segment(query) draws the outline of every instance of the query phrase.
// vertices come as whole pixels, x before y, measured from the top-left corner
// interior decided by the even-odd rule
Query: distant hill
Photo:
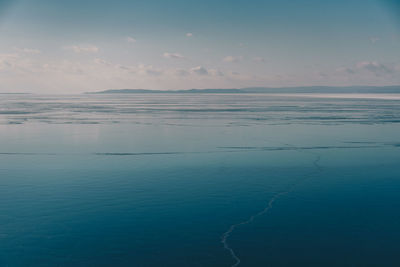
[[[368,93],[382,93],[393,94],[400,93],[400,85],[396,86],[354,86],[344,87],[322,86],[294,87],[279,87],[275,88],[263,87],[254,87],[235,89],[236,88],[228,89],[198,89],[176,90],[159,90],[137,89],[112,89],[103,91],[95,92],[88,92],[88,94],[124,94],[165,93],[169,94],[184,93],[359,93],[363,94]]]
[[[344,87],[322,86],[296,87],[267,88],[262,87],[246,88],[240,89],[248,93],[400,93],[400,85],[398,86],[354,86]]]
[[[129,94],[140,93],[138,94],[147,93],[246,93],[240,89],[198,89],[176,90],[160,90],[138,89],[111,89],[109,90],[102,91],[96,92],[89,92],[86,94]]]

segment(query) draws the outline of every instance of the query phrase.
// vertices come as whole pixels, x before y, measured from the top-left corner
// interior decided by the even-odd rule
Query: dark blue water
[[[267,95],[163,95],[156,95],[0,96],[0,266],[332,266],[399,266],[400,218],[400,98],[390,96],[377,98],[332,96],[307,97]]]

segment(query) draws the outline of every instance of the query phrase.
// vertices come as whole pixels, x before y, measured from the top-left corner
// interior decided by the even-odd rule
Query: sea
[[[400,94],[209,94],[205,93],[147,94],[114,94],[69,95],[0,94],[0,267],[22,267],[187,266],[400,266]]]

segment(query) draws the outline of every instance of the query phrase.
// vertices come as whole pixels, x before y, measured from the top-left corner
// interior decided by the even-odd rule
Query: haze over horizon
[[[115,88],[140,88],[158,90],[178,90],[196,88],[278,87],[324,85],[334,86],[373,85],[400,85],[400,9],[397,1],[357,0],[328,2],[315,0],[287,1],[258,0],[251,3],[242,0],[232,1],[205,1],[201,2],[174,0],[168,2],[157,0],[143,2],[118,0],[112,2],[91,0],[62,2],[46,0],[31,1],[23,0],[0,1],[0,37],[0,92],[67,93],[76,93],[105,90]]]

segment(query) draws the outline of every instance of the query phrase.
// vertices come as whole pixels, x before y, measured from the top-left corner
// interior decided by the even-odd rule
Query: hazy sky
[[[225,88],[257,86],[344,85],[387,85],[400,84],[400,0],[378,0],[209,0],[198,1],[184,0],[148,0],[144,1],[128,0],[79,0],[60,1],[50,0],[0,1],[0,92],[25,92],[72,93],[120,88],[169,89],[204,88]]]

